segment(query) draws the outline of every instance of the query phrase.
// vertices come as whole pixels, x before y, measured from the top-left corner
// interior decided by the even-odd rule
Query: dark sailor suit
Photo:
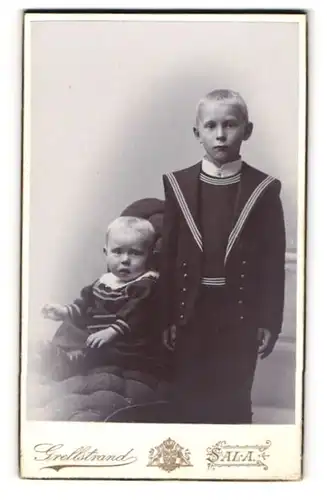
[[[177,333],[173,356],[174,384],[174,395],[179,421],[187,422],[248,423],[252,420],[251,392],[257,358],[258,342],[258,328],[267,328],[276,340],[282,328],[284,302],[285,224],[280,196],[281,182],[242,161],[240,172],[229,180],[217,180],[206,175],[201,170],[201,162],[191,167],[164,175],[165,203],[159,288],[162,319],[164,328],[176,325]]]

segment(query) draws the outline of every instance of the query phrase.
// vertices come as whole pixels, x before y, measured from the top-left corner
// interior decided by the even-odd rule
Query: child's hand
[[[61,321],[67,318],[68,316],[68,311],[67,307],[61,305],[53,304],[46,304],[42,309],[42,313],[45,318],[50,319],[56,321]]]
[[[273,350],[276,342],[276,338],[274,338],[269,330],[264,328],[258,328],[258,339],[260,343],[258,351],[258,355],[259,353],[262,360],[263,359],[269,356]]]
[[[86,342],[87,346],[92,348],[96,347],[98,348],[107,343],[108,343],[114,339],[118,334],[118,332],[113,328],[109,327],[105,329],[90,335],[87,339]]]

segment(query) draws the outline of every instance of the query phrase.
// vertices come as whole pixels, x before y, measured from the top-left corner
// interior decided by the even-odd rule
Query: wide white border
[[[0,458],[0,471],[1,485],[7,493],[23,493],[25,499],[45,495],[51,499],[61,495],[78,494],[80,498],[86,498],[94,490],[95,483],[75,482],[56,482],[56,488],[50,481],[25,482],[17,478],[16,448],[17,444],[17,321],[18,293],[19,221],[20,176],[18,166],[20,159],[20,38],[19,9],[30,7],[26,3],[13,0],[2,8],[1,24],[2,42],[0,46],[0,58],[3,77],[0,82],[1,94],[1,137],[5,138],[0,149],[3,179],[0,184],[1,226],[5,241],[1,246],[1,274],[3,286],[1,290],[1,302],[3,312],[2,327],[6,334],[2,338],[2,352],[7,352],[0,365],[0,372],[4,383],[1,417],[3,436]],[[308,253],[308,282],[307,327],[310,334],[307,343],[306,421],[307,427],[305,446],[305,480],[301,483],[291,483],[292,492],[299,498],[306,498],[309,493],[316,493],[316,486],[321,494],[320,482],[324,481],[326,437],[325,424],[325,361],[326,357],[325,312],[325,286],[327,274],[324,228],[324,214],[326,210],[326,170],[324,165],[325,147],[325,129],[324,125],[326,108],[325,90],[327,86],[325,49],[326,43],[326,5],[317,0],[309,2],[288,1],[287,8],[314,9],[310,14],[310,98],[309,115],[310,119],[309,152],[309,176]],[[245,484],[235,483],[189,483],[177,484],[161,483],[159,489],[155,483],[111,483],[110,492],[129,492],[132,485],[134,494],[154,494],[158,497],[165,497],[182,486],[184,494],[226,494],[239,494],[246,498],[261,493],[268,499],[277,497],[286,498],[290,493],[290,485],[283,483],[266,484],[258,483]],[[230,8],[271,8],[271,3],[263,1],[251,3],[231,0],[228,4]],[[117,2],[113,5],[98,1],[96,7],[138,8],[138,2]],[[195,2],[176,2],[166,1],[164,7],[198,8]],[[201,8],[225,8],[220,2],[201,2]],[[96,483],[97,494],[108,494],[108,483]],[[142,7],[159,8],[164,6],[154,0],[142,3]],[[84,2],[70,2],[70,8],[90,7]],[[52,8],[54,3],[44,1],[42,8]],[[56,2],[57,9],[67,7],[66,2]],[[285,8],[284,2],[278,2],[274,8]]]

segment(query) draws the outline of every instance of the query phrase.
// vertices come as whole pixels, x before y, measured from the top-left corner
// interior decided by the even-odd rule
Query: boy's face
[[[117,231],[111,230],[109,234],[107,246],[103,249],[106,256],[106,260],[109,270],[116,276],[125,282],[131,281],[143,273],[146,269],[147,260],[149,251],[148,246],[142,239],[138,233],[131,231]]]
[[[199,111],[198,121],[197,125],[194,129],[194,133],[203,145],[209,159],[219,165],[233,161],[238,159],[242,142],[248,139],[251,135],[253,126],[251,122],[246,122],[240,109],[235,104],[219,101],[208,101],[204,102]]]

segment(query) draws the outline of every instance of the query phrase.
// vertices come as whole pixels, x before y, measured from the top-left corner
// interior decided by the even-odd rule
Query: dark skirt
[[[172,400],[174,420],[178,422],[231,424],[252,423],[251,393],[257,359],[258,341],[255,327],[245,322],[241,329],[236,318],[231,318],[228,313],[228,303],[224,296],[224,289],[217,287],[202,287],[201,292],[192,317],[186,326],[180,329],[177,336],[174,357],[174,378]]]

